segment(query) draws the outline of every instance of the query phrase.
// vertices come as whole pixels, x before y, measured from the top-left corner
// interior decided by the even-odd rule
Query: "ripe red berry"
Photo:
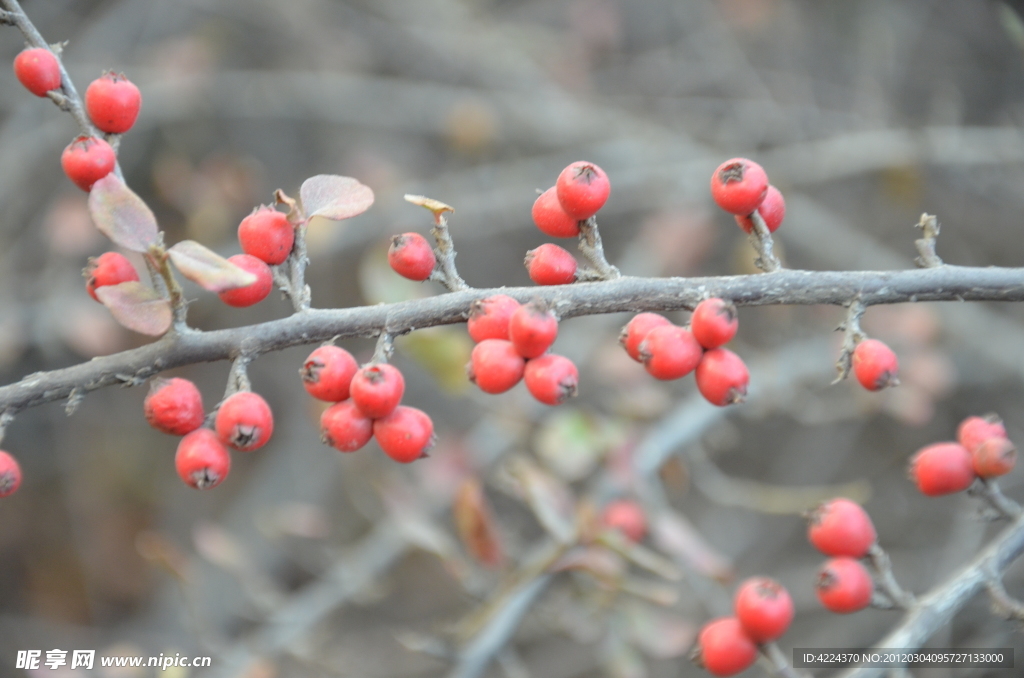
[[[433,250],[426,238],[417,233],[412,232],[392,237],[388,253],[388,263],[394,271],[406,278],[417,281],[423,281],[429,278],[436,265],[436,258]]]
[[[0,450],[0,498],[9,496],[15,492],[20,486],[22,479],[22,472],[20,466],[15,458],[7,452]]]
[[[248,254],[238,254],[228,258],[228,260],[244,270],[257,276],[256,282],[246,286],[233,289],[218,293],[221,300],[230,306],[237,307],[247,307],[258,303],[267,297],[273,288],[273,280],[272,273],[268,265],[258,258]]]
[[[669,380],[681,378],[693,371],[701,360],[703,353],[703,349],[688,329],[669,324],[652,328],[639,346],[639,354],[647,372],[659,380]]]
[[[691,331],[699,343],[706,349],[713,349],[728,343],[735,335],[738,329],[738,321],[736,308],[732,303],[719,298],[711,298],[700,302],[694,310],[691,320]]]
[[[215,421],[215,428],[217,435],[222,443],[237,450],[246,452],[255,450],[263,446],[269,441],[274,429],[273,415],[271,409],[261,395],[250,391],[240,391],[233,394],[223,401],[218,409]]]
[[[557,245],[547,243],[527,252],[524,262],[532,281],[539,285],[555,285],[570,284],[576,280],[577,268],[577,262],[571,253]]]
[[[855,376],[864,388],[871,391],[876,391],[891,386],[898,385],[898,361],[894,352],[884,343],[875,339],[865,339],[856,345],[852,357],[852,366]]]
[[[546,352],[556,339],[558,332],[558,322],[553,312],[545,306],[534,302],[519,308],[512,316],[509,323],[509,337],[519,354],[525,358],[535,358]]]
[[[755,662],[758,650],[754,643],[746,634],[738,619],[733,616],[714,620],[706,624],[699,633],[697,643],[691,654],[691,659],[714,676],[731,676],[744,670]]]
[[[37,96],[44,97],[48,92],[61,87],[61,76],[60,67],[57,57],[47,48],[30,48],[22,51],[14,58],[14,71],[17,78],[25,88]]]
[[[739,356],[725,348],[718,348],[706,351],[696,369],[696,383],[701,394],[711,403],[718,406],[725,406],[742,402],[746,397],[749,380],[749,373],[745,364]]]
[[[63,170],[70,180],[83,190],[89,192],[94,183],[114,170],[116,163],[116,155],[112,147],[105,140],[94,137],[79,136],[66,147],[61,156],[61,163]]]
[[[353,401],[363,414],[373,420],[389,415],[398,405],[404,393],[405,386],[404,377],[396,367],[386,363],[368,365],[357,371],[350,384],[350,394]]]
[[[794,604],[788,591],[778,581],[765,577],[757,577],[746,580],[738,589],[734,598],[734,610],[741,625],[749,638],[758,644],[773,641],[783,636],[793,619],[795,613]]]
[[[1016,458],[1016,449],[1013,443],[1006,438],[995,437],[987,440],[977,447],[972,455],[973,467],[977,475],[983,478],[990,478],[1004,475],[1012,471],[1015,466]]]
[[[117,252],[106,252],[98,257],[89,259],[87,265],[83,270],[83,274],[86,279],[86,291],[94,300],[99,301],[95,291],[99,287],[119,284],[123,282],[136,281],[140,280],[137,270],[125,256]]]
[[[910,478],[915,482],[922,493],[928,496],[937,496],[959,492],[968,488],[975,479],[972,456],[965,447],[953,442],[946,442],[930,445],[918,451],[910,460],[909,469]]]
[[[815,586],[817,595],[823,606],[833,612],[844,614],[855,612],[865,608],[870,604],[874,590],[874,583],[866,568],[858,561],[851,558],[840,557],[826,561],[819,570]]]
[[[474,346],[470,362],[467,366],[467,373],[470,380],[486,393],[497,394],[507,391],[515,386],[523,377],[526,362],[510,341],[498,339],[486,339]]]
[[[317,399],[329,402],[340,402],[349,398],[350,384],[359,367],[355,359],[347,350],[333,345],[325,345],[314,350],[308,357],[299,371],[305,388],[310,395]]]
[[[320,422],[322,442],[335,448],[342,452],[353,452],[363,447],[373,437],[373,421],[365,416],[351,400],[344,400],[333,405],[325,410],[321,416]]]
[[[727,212],[738,215],[749,215],[762,203],[766,196],[769,184],[766,173],[760,165],[746,158],[733,158],[721,164],[715,171],[711,180],[711,194],[718,206]]]
[[[415,408],[406,406],[398,406],[392,413],[385,417],[374,421],[373,432],[378,443],[388,456],[401,463],[409,463],[425,456],[434,441],[433,422],[427,414]]]
[[[995,413],[982,416],[975,416],[969,417],[962,421],[958,428],[957,435],[957,440],[972,453],[985,441],[991,438],[1006,438],[1007,434],[1001,419]]]
[[[786,210],[784,197],[775,186],[769,185],[766,195],[756,212],[760,214],[770,234],[776,231],[784,220]],[[735,215],[736,223],[748,234],[754,230],[753,220],[750,215]]]
[[[871,519],[861,506],[854,502],[844,498],[836,498],[821,504],[811,512],[808,531],[808,539],[819,551],[829,556],[844,556],[856,558],[864,557],[877,539],[877,534]]]
[[[94,125],[103,132],[115,134],[124,134],[135,124],[141,105],[141,94],[137,86],[128,80],[123,74],[109,72],[90,83],[85,93],[84,101],[87,112]]]
[[[663,316],[653,313],[645,312],[635,315],[622,329],[619,336],[619,342],[624,348],[629,356],[637,362],[643,362],[639,351],[641,343],[654,328],[661,326],[667,326],[673,324]]]
[[[468,333],[475,342],[480,342],[486,339],[501,339],[505,340],[509,339],[508,327],[511,316],[520,308],[520,303],[511,297],[501,294],[474,301],[471,307],[467,324]]]
[[[527,361],[524,374],[524,378],[528,391],[539,401],[545,404],[555,406],[577,395],[578,387],[578,370],[572,361],[565,357],[553,354],[547,354]]]
[[[254,256],[269,265],[277,265],[283,263],[289,256],[293,247],[295,234],[293,226],[285,214],[267,206],[261,206],[241,221],[237,232],[239,242],[244,253]]]
[[[175,464],[179,477],[187,484],[197,489],[207,489],[219,485],[229,473],[231,462],[229,453],[213,431],[204,427],[191,432],[180,440],[175,457]]]
[[[588,219],[599,211],[606,201],[610,193],[610,182],[604,171],[597,165],[584,161],[576,161],[564,168],[556,181],[556,191],[558,200],[564,210],[569,216],[578,220]]]
[[[532,208],[532,218],[539,230],[552,237],[574,237],[580,234],[579,221],[568,214],[559,202],[556,187],[551,187],[537,198]]]
[[[623,499],[613,501],[606,505],[601,516],[601,521],[604,526],[620,531],[633,542],[638,542],[642,541],[647,531],[647,524],[645,512],[637,502]]]
[[[150,390],[144,401],[144,412],[147,422],[154,428],[167,434],[182,436],[199,428],[204,423],[204,411],[201,393],[194,383],[186,379],[176,377],[169,379],[157,378],[151,382]]]

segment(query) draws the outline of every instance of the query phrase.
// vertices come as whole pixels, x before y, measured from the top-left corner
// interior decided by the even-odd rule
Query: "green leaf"
[[[184,276],[211,292],[217,293],[253,284],[257,279],[255,275],[246,271],[197,242],[190,240],[184,240],[171,247],[168,252],[172,262]]]
[[[169,302],[141,283],[133,281],[114,285],[102,286],[96,289],[96,294],[99,299],[109,310],[118,323],[133,331],[151,336],[160,336],[170,328],[172,320],[172,310]]]
[[[307,217],[319,216],[334,220],[342,220],[356,216],[366,211],[374,202],[373,190],[353,178],[334,175],[318,175],[305,180],[300,189],[300,197]]]
[[[91,189],[88,200],[89,210],[96,227],[116,244],[127,249],[138,252],[146,252],[149,247],[159,243],[159,231],[155,217],[145,202],[112,173],[96,182]]]

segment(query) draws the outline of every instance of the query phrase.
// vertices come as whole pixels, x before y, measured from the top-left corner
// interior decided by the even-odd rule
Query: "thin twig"
[[[437,266],[429,278],[442,284],[451,292],[469,289],[468,285],[458,274],[455,264],[456,251],[448,228],[446,216],[443,212],[437,212],[435,216],[435,225],[431,231],[437,244],[435,255],[437,259]]]
[[[769,642],[760,646],[761,653],[769,663],[773,674],[782,678],[808,678],[808,674],[792,667],[784,653],[775,642]]]
[[[935,249],[937,237],[940,231],[940,226],[936,216],[923,213],[915,227],[922,231],[923,237],[914,241],[919,254],[914,262],[920,267],[935,267],[943,265],[942,259],[937,256]]]
[[[0,441],[1,443],[6,433],[7,428],[14,420],[16,415],[14,408],[6,408],[0,415]]]
[[[1012,520],[1020,516],[1022,512],[1021,506],[1011,499],[1005,496],[994,479],[980,478],[968,491],[973,495],[983,499],[1003,518]]]
[[[393,354],[394,350],[394,341],[395,335],[387,331],[382,331],[379,335],[375,350],[370,362],[373,364],[383,363],[387,363]]]
[[[178,334],[192,331],[187,324],[187,309],[188,303],[171,267],[169,257],[163,245],[154,245],[145,255],[146,261],[151,270],[156,269],[160,279],[162,289],[166,292],[171,304],[173,315],[173,330]]]
[[[871,546],[868,552],[870,562],[877,575],[877,582],[881,589],[894,605],[905,610],[910,609],[916,601],[914,596],[899,585],[892,571],[891,561],[887,553],[876,543]]]
[[[860,319],[867,309],[859,297],[849,303],[846,320],[836,329],[845,333],[840,355],[836,363],[837,376],[832,383],[837,384],[848,377],[852,366],[852,356],[857,344],[866,337],[860,326]]]
[[[579,272],[578,279],[585,282],[603,280],[613,280],[622,276],[619,270],[608,262],[604,253],[602,241],[595,215],[579,223],[580,232],[579,241],[579,249],[590,268]]]
[[[782,269],[782,264],[774,253],[774,245],[772,236],[761,214],[755,210],[750,217],[754,227],[748,239],[759,255],[754,264],[768,274]]]
[[[991,571],[985,585],[992,601],[993,612],[1005,618],[1024,622],[1024,604],[1011,596],[1006,590],[1002,582],[1000,574],[995,571]]]

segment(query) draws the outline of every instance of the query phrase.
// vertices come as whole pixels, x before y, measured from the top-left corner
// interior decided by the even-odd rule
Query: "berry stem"
[[[877,575],[877,582],[883,593],[892,601],[893,605],[907,611],[915,604],[916,600],[913,594],[902,588],[896,580],[892,570],[891,561],[887,553],[877,544],[873,544],[868,551],[868,556],[872,567]]]
[[[249,365],[254,358],[252,354],[240,354],[234,360],[231,367],[223,399],[226,399],[238,391],[251,391],[251,383],[249,379],[247,371]]]
[[[14,408],[6,408],[0,415],[0,442],[2,442],[9,424],[13,422],[16,416]]]
[[[173,330],[180,334],[192,331],[187,324],[187,301],[170,265],[170,258],[161,243],[151,247],[144,257],[152,275],[155,270],[159,275],[158,279],[160,284],[157,288],[162,293],[166,293],[170,300],[173,313]],[[153,275],[155,284],[157,277]]]
[[[394,352],[394,339],[395,335],[383,329],[378,338],[374,353],[369,364],[387,363],[390,359]]]
[[[781,678],[808,678],[809,674],[797,670],[791,666],[785,654],[775,642],[769,642],[759,646],[762,655],[770,665],[770,670],[772,674]]]
[[[435,253],[437,260],[437,265],[429,278],[438,282],[451,292],[471,289],[458,273],[455,264],[456,251],[448,228],[446,216],[443,212],[435,212],[435,226],[430,230],[436,241]]]
[[[1020,505],[1003,494],[996,481],[990,478],[979,478],[969,491],[974,496],[979,497],[985,501],[1004,519],[1015,519],[1022,515],[1022,509]]]
[[[592,216],[588,219],[580,222],[579,250],[589,265],[589,270],[581,270],[578,274],[578,280],[585,281],[616,280],[622,276],[619,270],[608,262],[604,253],[602,240],[599,231],[596,216]]]
[[[759,254],[758,258],[754,262],[756,266],[766,273],[776,272],[782,269],[782,264],[773,251],[774,244],[772,236],[761,214],[756,210],[749,215],[754,227],[748,238],[751,244]]]
[[[271,267],[273,278],[278,287],[291,301],[295,312],[305,312],[311,309],[311,289],[305,281],[305,271],[309,261],[306,239],[306,233],[308,220],[304,210],[296,201],[279,189],[275,193],[275,202],[289,207],[288,220],[295,228],[295,236],[292,250],[286,262],[289,268],[286,275],[282,268],[284,264]]]
[[[867,336],[860,327],[860,320],[867,308],[859,296],[848,304],[847,316],[843,323],[837,327],[837,331],[844,331],[844,338],[840,355],[836,363],[837,375],[832,384],[838,383],[848,377],[852,367],[852,357],[857,344],[864,340]]]
[[[1008,620],[1024,621],[1024,604],[1011,596],[1006,590],[998,572],[990,571],[985,585],[992,602],[993,612],[998,615]]]
[[[914,241],[919,254],[915,261],[916,265],[923,268],[942,266],[944,262],[937,255],[935,249],[937,237],[940,231],[940,226],[936,216],[923,213],[915,227],[922,231],[923,237]]]

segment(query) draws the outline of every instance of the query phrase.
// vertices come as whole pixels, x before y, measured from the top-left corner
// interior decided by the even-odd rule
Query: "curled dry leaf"
[[[458,491],[453,506],[453,512],[457,531],[466,550],[479,562],[488,567],[497,567],[501,565],[504,555],[498,532],[495,525],[493,514],[484,495],[481,485],[475,478],[467,478]]]
[[[183,240],[167,250],[171,260],[184,276],[211,292],[217,293],[249,285],[256,281],[256,276],[246,271],[197,242],[190,240]]]
[[[172,310],[169,302],[141,283],[134,281],[96,288],[96,294],[99,299],[110,311],[116,321],[123,326],[138,333],[153,336],[163,335],[170,328],[172,321]]]
[[[307,218],[318,216],[334,220],[342,220],[356,216],[366,211],[374,202],[373,190],[353,178],[334,175],[318,175],[305,180],[300,189],[300,196]]]
[[[420,195],[406,194],[403,199],[412,204],[423,207],[431,211],[436,217],[445,212],[454,212],[454,208],[440,201]]]
[[[160,237],[155,216],[145,202],[129,188],[115,174],[111,173],[94,184],[89,194],[88,205],[91,217],[98,229],[117,245],[136,252],[146,252],[150,247],[159,243]]]

